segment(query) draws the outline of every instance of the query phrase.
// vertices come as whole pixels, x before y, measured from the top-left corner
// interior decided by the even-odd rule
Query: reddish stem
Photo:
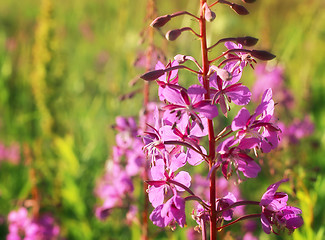
[[[148,235],[149,229],[148,225],[149,211],[149,198],[147,192],[148,185],[144,180],[143,183],[143,187],[142,191],[144,195],[144,203],[142,211],[142,227],[141,225],[142,230],[142,234],[141,239],[144,240],[148,240],[149,238],[149,233]],[[149,71],[151,67],[152,57],[153,53],[152,52],[154,48],[154,33],[153,28],[149,28],[148,31],[148,46],[146,54],[146,70]],[[146,81],[144,81],[143,94],[144,98],[143,101],[143,105],[146,110],[149,102],[150,91],[150,83]],[[156,15],[155,12],[155,2],[152,0],[148,0],[147,5],[147,15],[148,19],[152,19]],[[149,178],[148,169],[149,167],[146,160],[144,166],[142,179],[145,180]],[[147,114],[145,117],[147,118]]]
[[[203,74],[202,72],[203,85],[207,92],[205,95],[205,99],[210,99],[210,91],[208,75],[209,70],[210,66],[209,67],[208,52],[206,34],[206,28],[205,11],[203,5],[206,4],[206,0],[200,0],[200,21],[199,19],[200,26],[201,46],[202,62],[202,66]],[[216,198],[216,188],[215,175],[215,171],[212,171],[210,178],[210,202],[211,206],[210,215],[210,239],[215,240],[217,237],[216,222],[217,224],[216,204],[215,200]],[[212,120],[208,120],[208,129],[209,135],[208,133],[209,145],[209,154],[208,158],[209,164],[209,170],[212,168],[215,162],[215,142],[213,122]]]
[[[222,226],[217,228],[218,231],[224,228],[234,224],[240,221],[252,218],[258,218],[256,217],[260,218],[261,216],[260,212],[259,214],[254,214],[246,215],[235,220],[234,221]]]

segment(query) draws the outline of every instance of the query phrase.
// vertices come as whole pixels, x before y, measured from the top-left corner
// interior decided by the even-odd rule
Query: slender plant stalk
[[[149,167],[146,160],[144,165],[143,174],[143,185],[144,203],[142,211],[142,235],[141,239],[144,240],[148,240],[149,238],[149,229],[148,225],[149,211],[149,198],[147,192],[148,184],[144,181],[149,178],[148,169]],[[151,67],[152,58],[154,42],[154,30],[151,26],[150,28],[149,26],[147,34],[148,44],[146,55],[146,71],[148,71],[152,70]],[[145,111],[145,118],[147,118],[147,107],[150,100],[150,87],[149,82],[145,81],[144,83],[143,92],[144,99],[143,100],[143,104]],[[152,19],[157,16],[155,16],[155,4],[154,0],[148,0],[147,5],[147,17],[148,19]]]
[[[199,19],[200,27],[201,44],[202,64],[202,68],[203,72],[202,77],[203,81],[203,85],[207,92],[205,96],[205,100],[210,98],[210,90],[208,76],[209,69],[208,50],[206,36],[206,27],[205,12],[203,5],[206,4],[206,0],[200,0],[200,21]],[[216,188],[215,175],[215,171],[213,171],[210,177],[210,202],[211,206],[210,221],[210,239],[213,240],[217,239],[216,222],[217,217],[216,212]],[[215,160],[215,142],[213,122],[212,120],[208,120],[208,124],[209,154],[208,158],[209,164],[209,170],[213,167]]]

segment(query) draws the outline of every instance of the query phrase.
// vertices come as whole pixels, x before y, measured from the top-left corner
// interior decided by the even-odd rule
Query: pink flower
[[[156,207],[164,202],[164,197],[167,190],[171,188],[170,184],[168,182],[169,180],[173,180],[184,185],[184,186],[189,187],[191,184],[191,176],[186,171],[181,171],[177,174],[174,172],[180,168],[180,167],[184,166],[186,162],[184,153],[180,153],[171,159],[166,165],[163,159],[158,159],[155,164],[151,169],[151,174],[152,180],[147,183],[151,185],[148,191],[149,201],[152,203],[153,207]],[[172,187],[179,191],[184,191],[184,189],[176,185]]]
[[[269,89],[264,92],[261,104],[257,107],[254,114],[252,116],[246,108],[242,108],[232,122],[231,127],[233,131],[238,131],[236,136],[243,142],[238,146],[243,149],[248,147],[253,148],[258,147],[262,149],[262,151],[266,153],[277,147],[279,139],[278,138],[278,133],[280,130],[272,121],[274,110],[274,102],[272,99],[272,91],[273,90]]]
[[[262,197],[260,204],[262,208],[261,220],[263,229],[267,234],[274,232],[273,224],[280,229],[286,228],[290,231],[294,231],[294,229],[298,228],[303,225],[303,220],[300,214],[302,213],[300,209],[295,207],[287,206],[288,194],[281,192],[276,192],[280,184],[284,182],[288,181],[288,179],[284,179],[269,186],[267,190]]]
[[[245,177],[252,178],[256,178],[261,169],[260,166],[256,163],[252,157],[248,156],[246,152],[238,146],[234,146],[241,140],[235,140],[234,137],[230,137],[219,145],[216,151],[220,153],[220,160],[222,164],[222,173],[227,180],[232,173],[232,166],[237,174],[237,175],[240,180],[240,176],[238,171],[241,171]],[[245,138],[241,143],[247,141]]]
[[[157,206],[153,211],[150,216],[150,218],[154,224],[160,227],[165,227],[169,225],[174,226],[175,222],[182,227],[184,227],[186,223],[185,208],[185,200],[179,196],[175,195],[164,204]]]
[[[167,86],[177,85],[178,81],[178,71],[177,69],[169,72],[166,72],[165,74],[158,78],[157,82],[159,86],[158,90],[158,94],[160,101],[164,101],[165,100],[164,91]],[[166,67],[159,61],[158,61],[156,65],[155,70],[164,69],[177,66],[179,65],[177,61],[175,59],[173,62],[169,62]]]
[[[188,90],[182,89],[178,90],[170,87],[166,88],[164,92],[164,95],[166,99],[170,104],[163,107],[163,109],[176,113],[176,115],[180,116],[185,113],[188,117],[188,119],[191,118],[198,123],[201,128],[203,128],[202,121],[200,115],[205,117],[209,119],[212,119],[218,115],[218,111],[217,107],[211,104],[210,100],[204,100],[204,94],[207,92],[204,88],[198,85],[191,85]]]

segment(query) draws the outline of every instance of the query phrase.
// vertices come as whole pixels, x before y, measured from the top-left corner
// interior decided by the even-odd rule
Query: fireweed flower
[[[185,208],[185,200],[176,194],[171,198],[164,204],[157,206],[153,211],[150,216],[150,220],[156,225],[160,227],[165,227],[169,225],[173,228],[175,228],[175,224],[176,222],[179,226],[184,227],[186,223]]]
[[[302,213],[300,209],[295,207],[287,206],[288,194],[281,192],[276,192],[280,184],[289,180],[287,179],[283,179],[269,186],[267,190],[262,197],[260,204],[262,208],[261,221],[264,232],[268,233],[275,232],[273,226],[275,225],[278,229],[283,230],[281,229],[287,228],[291,233],[295,229],[300,227],[303,223],[303,218],[299,215]]]
[[[9,228],[9,232],[7,236],[7,240],[33,239],[37,234],[38,230],[38,228],[37,224],[33,223],[29,216],[28,217],[28,213],[27,209],[22,207],[16,211],[11,211],[8,216]]]
[[[230,192],[228,192],[228,194],[222,198],[217,199],[216,202],[217,203],[216,206],[217,210],[221,210],[226,208],[228,207],[237,201],[236,197]],[[224,211],[222,214],[223,219],[227,221],[229,221],[232,219],[233,213],[233,209],[231,209]]]
[[[153,117],[154,121],[154,125],[147,124],[147,129],[142,136],[144,144],[143,149],[146,155],[146,156],[151,157],[152,163],[153,165],[154,163],[158,157],[163,157],[165,153],[167,150],[164,144],[164,141],[161,136],[161,132],[160,127],[161,129],[164,125],[164,121],[160,118],[158,108],[156,107],[154,111]]]
[[[233,168],[237,174],[239,180],[241,179],[240,175],[238,171],[242,172],[245,177],[250,178],[256,178],[261,169],[259,165],[255,162],[253,158],[248,155],[246,151],[238,147],[239,139],[234,139],[234,137],[230,137],[224,141],[220,144],[219,144],[216,151],[220,154],[219,158],[218,158],[222,165],[222,173],[227,180],[232,174]],[[242,143],[248,140],[243,139]],[[246,146],[249,144],[245,144]]]
[[[22,207],[16,211],[11,211],[8,216],[9,232],[6,238],[8,240],[52,240],[57,239],[60,232],[60,228],[55,222],[53,217],[48,214],[40,215],[39,218],[31,218],[28,214],[27,208]]]
[[[237,64],[233,66],[234,68],[232,72],[238,74],[242,72],[243,68],[249,64],[250,64],[251,67],[253,67],[252,63],[256,63],[255,59],[249,54],[245,53],[237,52],[236,55],[232,54],[227,54],[225,57],[228,59],[233,59],[232,63],[233,62],[235,62]],[[228,50],[235,49],[243,49],[243,45],[239,44],[238,45],[234,43],[229,41],[230,42],[226,42],[225,45]],[[237,73],[236,72],[237,70]]]
[[[207,92],[204,88],[198,85],[191,85],[188,90],[180,89],[182,90],[177,90],[173,88],[167,87],[164,92],[164,95],[166,99],[170,104],[163,107],[164,110],[168,110],[172,113],[174,113],[180,118],[182,114],[187,115],[188,119],[190,118],[197,122],[202,130],[204,127],[200,115],[205,117],[209,119],[212,119],[218,115],[218,110],[216,106],[212,105],[210,100],[204,100],[204,94]],[[173,121],[174,119],[170,120]]]
[[[4,144],[0,142],[0,162],[3,161],[7,161],[13,164],[18,164],[20,160],[20,147],[17,143],[13,143],[9,146],[5,146]]]
[[[282,123],[281,122],[279,126],[281,130],[281,139],[280,143],[281,145],[286,144],[296,144],[300,141],[299,140],[310,135],[314,132],[314,125],[308,115],[303,120],[295,119],[294,119],[293,123],[288,126]]]
[[[227,117],[227,113],[230,109],[228,103],[233,102],[237,105],[247,105],[249,102],[251,97],[251,93],[248,88],[240,83],[237,83],[240,78],[240,76],[233,77],[231,81],[225,81],[220,78],[215,72],[210,78],[210,83],[211,89],[210,93],[212,97],[212,102],[215,104],[219,103],[222,113]],[[232,64],[230,64],[225,67],[228,67]]]
[[[132,194],[133,190],[133,186],[131,178],[121,167],[118,163],[114,163],[110,160],[107,165],[106,171],[104,176],[100,180],[96,187],[95,192],[96,196],[100,198],[104,202],[101,206],[97,208],[95,212],[97,217],[102,220],[106,218],[109,214],[111,210],[116,207],[121,207],[123,203],[123,199],[127,196]]]
[[[186,157],[184,153],[182,153],[175,156],[171,159],[167,159],[167,161],[162,159],[158,159],[155,164],[155,165],[151,167],[150,171],[152,180],[147,182],[150,186],[148,192],[149,200],[154,207],[156,207],[164,202],[164,196],[170,189],[180,191],[184,191],[184,189],[176,185],[170,185],[168,181],[173,180],[182,184],[188,188],[191,184],[191,177],[188,172],[181,171],[177,174],[174,173],[181,167],[185,165],[186,161]]]
[[[171,71],[166,73],[160,77],[156,81],[159,87],[158,90],[158,94],[160,101],[164,101],[165,99],[163,92],[166,87],[169,86],[177,85],[178,83],[178,69]],[[163,69],[163,70],[167,68],[174,67],[179,65],[177,61],[175,59],[173,62],[169,62],[165,67],[159,60],[157,63],[155,67],[155,70]]]
[[[208,135],[207,128],[207,123],[206,119],[202,116],[203,129],[201,129],[197,123],[193,121],[189,121],[187,118],[183,118],[176,126],[172,126],[168,125],[163,127],[160,129],[162,137],[165,141],[176,141],[183,142],[187,144],[192,147],[187,147],[186,156],[187,154],[187,162],[192,165],[200,164],[203,160],[202,156],[199,152],[206,155],[206,150],[201,146],[199,144],[199,139],[204,136]],[[184,151],[184,147],[178,146],[180,151]],[[197,149],[195,150],[192,149]]]
[[[138,132],[138,128],[135,119],[131,117],[127,118],[118,116],[116,119],[116,124],[114,127],[118,132],[115,138],[117,146],[119,146],[125,148],[129,147],[135,139],[137,139]]]
[[[280,130],[275,124],[271,122],[273,117],[274,109],[274,102],[272,99],[272,91],[273,90],[269,89],[264,92],[261,103],[256,109],[254,114],[252,116],[246,108],[242,108],[234,119],[231,125],[232,131],[238,131],[236,135],[242,142],[238,145],[242,149],[249,149],[258,147],[265,153],[269,152],[277,146],[279,141],[278,137],[278,133]]]

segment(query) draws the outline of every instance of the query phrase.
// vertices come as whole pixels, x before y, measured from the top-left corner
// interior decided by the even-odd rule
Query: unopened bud
[[[250,54],[254,57],[261,60],[266,61],[274,59],[276,56],[266,51],[260,50],[252,50]]]
[[[248,11],[244,6],[233,3],[232,3],[230,7],[238,14],[241,15],[246,15],[250,13]]]
[[[174,29],[176,30],[171,30],[167,32],[165,36],[168,41],[172,41],[176,40],[181,34],[183,32],[179,29]]]
[[[217,66],[212,65],[210,68],[217,73],[218,76],[224,81],[230,81],[232,78],[232,74],[228,71],[224,69],[216,67]]]
[[[179,54],[175,56],[174,59],[175,60],[180,64],[182,64],[186,62],[187,60],[185,55]]]
[[[205,17],[206,21],[211,22],[216,18],[216,14],[210,9],[206,3],[205,3],[203,7],[205,8]]]
[[[168,22],[170,21],[172,17],[170,16],[172,15],[166,15],[158,17],[150,24],[150,26],[155,28],[159,28],[163,26]]]
[[[157,79],[163,75],[164,75],[165,71],[162,69],[158,69],[160,70],[156,70],[150,71],[140,76],[140,78],[142,78],[144,80],[148,81],[152,81]]]
[[[258,41],[258,39],[253,37],[247,36],[245,37],[240,37],[236,38],[236,42],[242,44],[244,46],[249,46],[247,47],[254,46]]]
[[[253,3],[257,0],[241,0],[245,3]]]

